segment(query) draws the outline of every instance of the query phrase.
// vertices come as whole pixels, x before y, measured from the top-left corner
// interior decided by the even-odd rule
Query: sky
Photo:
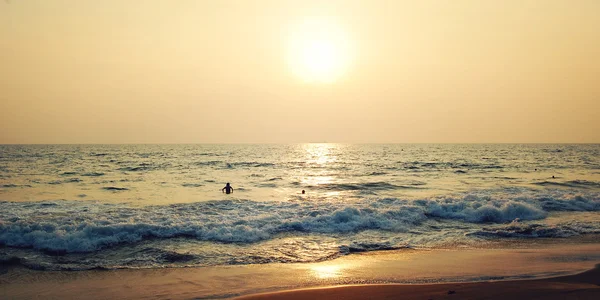
[[[600,0],[413,1],[219,0],[210,1],[104,0],[0,0],[0,143],[293,143],[318,142],[367,143],[600,143]]]

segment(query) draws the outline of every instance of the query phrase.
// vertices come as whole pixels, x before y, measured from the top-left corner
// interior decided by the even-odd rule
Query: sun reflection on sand
[[[318,266],[313,266],[310,268],[313,273],[317,278],[324,279],[328,279],[340,277],[342,274],[343,266],[339,265],[320,265]]]

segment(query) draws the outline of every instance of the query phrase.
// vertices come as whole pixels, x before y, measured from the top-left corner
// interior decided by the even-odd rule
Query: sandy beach
[[[369,285],[347,286],[297,290],[253,295],[235,298],[241,300],[292,299],[404,299],[408,300],[417,299],[487,299],[491,300],[512,299],[600,299],[600,265],[597,265],[594,269],[575,275],[537,280],[524,280],[500,282],[487,282],[419,285]]]
[[[3,268],[0,278],[0,297],[4,299],[111,299],[215,299],[241,297],[245,299],[303,299],[310,298],[333,299],[442,299],[449,297],[464,299],[590,299],[597,299],[600,292],[599,270],[593,267],[600,262],[600,244],[593,242],[595,237],[590,236],[583,241],[566,239],[560,244],[515,244],[503,249],[414,250],[410,249],[357,254],[319,263],[246,265],[193,268],[102,270],[74,272],[37,271],[18,267]]]

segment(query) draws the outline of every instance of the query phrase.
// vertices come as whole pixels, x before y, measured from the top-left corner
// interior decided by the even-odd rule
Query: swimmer
[[[226,186],[222,189],[222,193],[223,192],[227,194],[233,193],[233,189],[230,185],[230,183],[226,183]]]

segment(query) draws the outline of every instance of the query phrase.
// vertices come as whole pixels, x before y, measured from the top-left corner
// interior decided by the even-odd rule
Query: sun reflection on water
[[[327,144],[324,143],[320,144],[303,144],[302,146],[306,152],[304,160],[310,171],[304,174],[305,175],[301,180],[303,184],[311,186],[329,184],[334,182],[335,178],[329,174],[326,168],[329,168],[338,160],[336,151],[340,146],[336,144]]]
[[[309,165],[313,165],[322,166],[333,163],[337,160],[337,156],[332,152],[339,147],[337,144],[328,144],[322,143],[324,144],[304,144],[303,147],[306,151],[306,161]]]

